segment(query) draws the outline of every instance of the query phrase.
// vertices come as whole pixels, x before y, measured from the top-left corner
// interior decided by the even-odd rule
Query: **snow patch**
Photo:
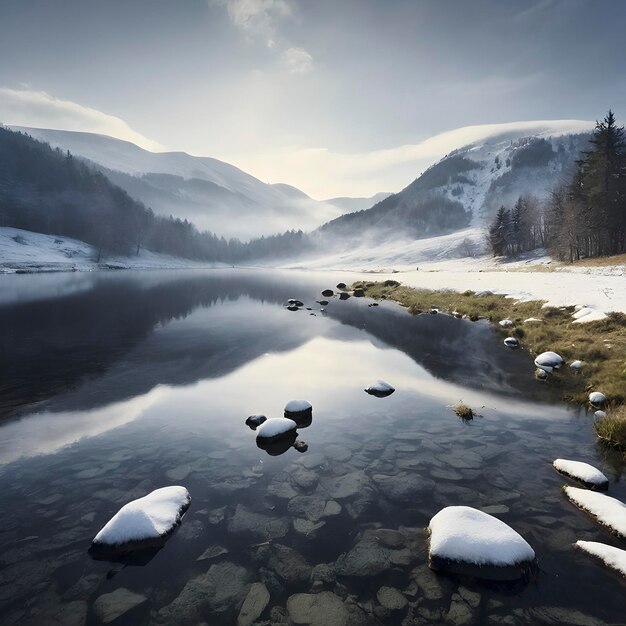
[[[595,517],[603,525],[607,527],[617,534],[620,538],[626,538],[626,504],[612,497],[584,489],[574,487],[566,486],[564,490],[568,498],[578,506]]]
[[[620,549],[603,543],[578,540],[575,544],[576,547],[600,559],[609,567],[617,571],[626,577],[626,550]]]
[[[312,409],[312,405],[308,401],[304,400],[290,400],[286,405],[284,409],[285,413],[301,413]]]
[[[608,479],[601,471],[586,463],[582,462],[563,459],[558,458],[553,462],[553,466],[559,472],[565,475],[581,482],[599,489],[604,489],[608,488]]]

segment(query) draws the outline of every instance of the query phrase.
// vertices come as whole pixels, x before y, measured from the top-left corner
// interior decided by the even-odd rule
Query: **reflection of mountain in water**
[[[147,392],[158,384],[181,385],[221,376],[268,352],[292,350],[321,333],[339,333],[343,340],[363,339],[358,333],[319,323],[304,310],[294,313],[263,304],[281,305],[292,296],[313,303],[318,296],[323,276],[311,278],[297,272],[292,275],[236,272],[182,273],[172,280],[172,273],[155,282],[155,277],[122,276],[94,282],[92,289],[56,298],[0,307],[0,327],[11,330],[2,334],[0,360],[0,416],[22,413],[37,406],[51,410],[92,408]],[[327,314],[345,325],[362,329],[385,343],[404,352],[437,377],[463,385],[499,392],[519,388],[519,380],[530,379],[527,359],[502,348],[499,338],[490,327],[439,315],[410,316],[394,305],[368,309],[365,301],[333,299]],[[72,393],[88,381],[88,389]]]

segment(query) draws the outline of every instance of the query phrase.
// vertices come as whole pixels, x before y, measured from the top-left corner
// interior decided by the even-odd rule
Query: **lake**
[[[123,272],[0,276],[0,490],[3,502],[0,532],[0,613],[3,624],[234,624],[251,583],[263,583],[271,596],[259,622],[289,624],[287,601],[293,594],[316,593],[291,604],[314,624],[446,623],[469,624],[625,624],[626,588],[618,575],[571,546],[579,538],[620,546],[619,541],[566,500],[560,488],[567,481],[550,467],[557,456],[591,462],[611,480],[609,495],[626,502],[624,468],[619,456],[596,444],[590,413],[560,403],[558,389],[534,379],[531,355],[503,347],[501,335],[486,322],[471,322],[440,314],[413,316],[394,303],[332,297],[326,308],[319,305],[322,290],[353,279],[348,274],[226,269],[209,271]],[[437,574],[428,569],[425,526],[442,507],[461,504],[486,510],[513,527],[532,545],[538,557],[539,571],[528,581],[497,583]],[[182,523],[162,549],[124,562],[97,561],[87,554],[93,537],[124,503],[167,485],[185,485],[193,499]],[[313,403],[313,421],[298,434],[309,447],[304,453],[291,448],[274,457],[258,447],[245,419],[254,413],[280,417],[288,400],[303,398]],[[393,396],[376,399],[363,391],[379,378],[397,387]],[[460,421],[451,408],[461,400],[481,413],[471,422]],[[313,310],[287,311],[287,299],[296,297]],[[393,605],[395,589],[409,602]]]

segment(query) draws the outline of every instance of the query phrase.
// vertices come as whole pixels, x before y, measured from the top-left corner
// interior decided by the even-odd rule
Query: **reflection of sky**
[[[233,440],[251,435],[242,425],[247,415],[262,412],[269,417],[282,415],[284,405],[291,399],[308,399],[314,406],[314,425],[321,420],[354,419],[357,431],[359,415],[374,409],[389,413],[400,412],[408,394],[416,394],[415,403],[434,403],[442,408],[462,400],[475,407],[501,407],[509,415],[532,416],[538,418],[563,415],[565,411],[551,407],[549,413],[537,406],[521,402],[507,403],[506,398],[460,387],[435,378],[401,351],[376,346],[360,331],[349,329],[352,340],[345,341],[319,336],[288,352],[266,353],[228,374],[185,386],[158,386],[148,393],[94,410],[38,413],[0,426],[0,463],[8,463],[23,457],[54,453],[63,447],[86,438],[94,437],[142,418],[140,427],[149,439],[150,431],[163,423],[176,422],[179,427]],[[383,379],[397,387],[396,393],[385,399],[372,398],[362,390],[377,379]],[[331,320],[323,320],[324,329],[337,324]],[[188,319],[182,323],[194,328],[195,320]]]

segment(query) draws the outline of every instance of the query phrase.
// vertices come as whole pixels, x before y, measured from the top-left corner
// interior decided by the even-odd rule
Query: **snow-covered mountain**
[[[183,152],[150,152],[126,141],[92,133],[18,127],[11,127],[89,161],[132,196],[153,209],[157,214],[170,215],[191,221],[199,228],[209,230],[224,237],[239,237],[243,239],[278,233],[290,229],[310,230],[344,213],[344,209],[327,202],[318,202],[292,186],[267,184],[232,165],[209,157],[196,157]]]
[[[380,240],[387,233],[397,237],[418,238],[435,236],[472,227],[478,228],[487,225],[499,205],[511,206],[521,194],[531,194],[541,199],[547,197],[557,181],[570,174],[575,161],[586,144],[593,124],[589,122],[563,120],[548,122],[530,122],[490,126],[488,134],[479,140],[454,150],[429,168],[403,190],[386,198],[368,210],[342,216],[320,228],[322,233],[353,237],[376,232]]]

